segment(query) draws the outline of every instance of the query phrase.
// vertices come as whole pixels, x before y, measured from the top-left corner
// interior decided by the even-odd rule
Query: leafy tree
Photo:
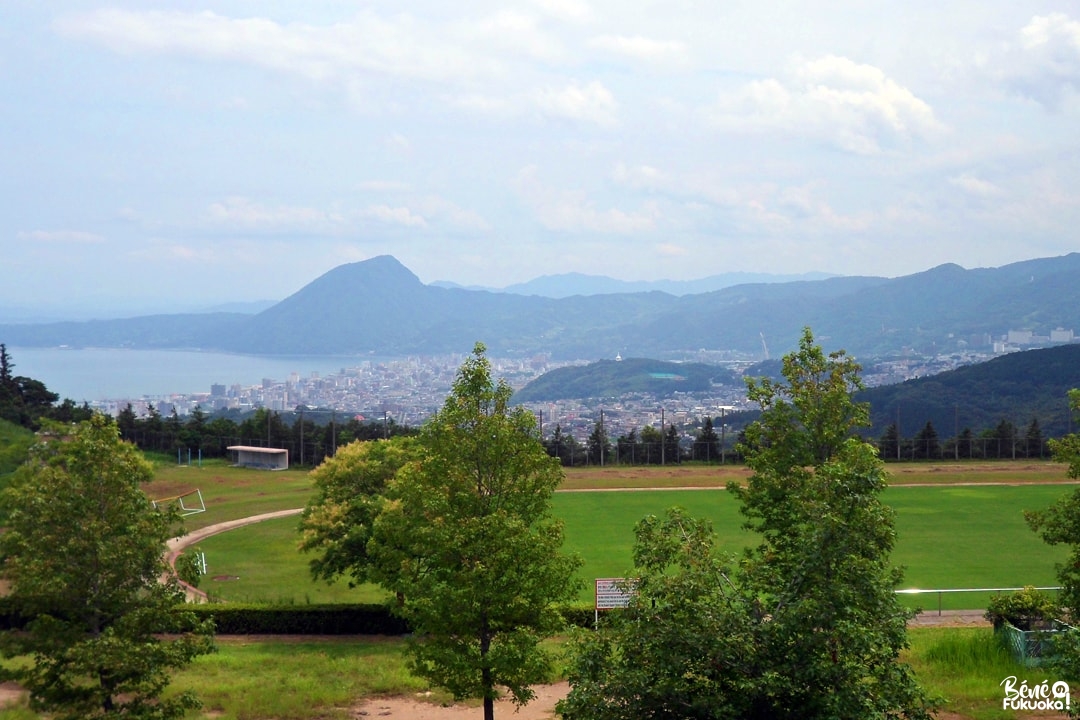
[[[1016,451],[1017,430],[1015,424],[1003,418],[994,429],[989,433],[988,437],[992,442],[992,447],[985,453],[990,457],[1015,459]]]
[[[595,423],[593,430],[589,436],[587,443],[588,462],[591,464],[603,464],[610,459],[611,453],[611,447],[608,435],[601,419]]]
[[[677,463],[681,462],[681,450],[680,439],[678,430],[674,424],[670,424],[664,436],[664,453],[663,458],[666,463]]]
[[[900,441],[899,431],[896,423],[891,423],[886,428],[879,440],[879,454],[882,459],[887,460],[893,460],[898,458],[899,445]]]
[[[711,417],[706,417],[698,434],[695,439],[692,454],[692,459],[700,461],[712,461],[720,458],[719,438],[715,431]]]
[[[382,508],[387,485],[404,464],[419,458],[419,449],[414,437],[399,436],[386,440],[355,441],[339,449],[337,454],[312,471],[316,493],[305,509],[300,524],[301,535],[300,550],[318,554],[310,563],[313,578],[330,581],[347,575],[351,587],[368,581],[371,561],[367,550],[375,520]]]
[[[755,657],[756,626],[760,624],[743,592],[732,581],[733,565],[714,550],[715,537],[708,522],[692,518],[675,508],[662,519],[649,515],[635,527],[634,567],[630,575],[636,579],[629,608],[605,616],[598,631],[578,630],[571,638],[568,677],[572,690],[556,708],[566,720],[637,720],[641,718],[754,718],[758,682],[754,678],[762,669]]]
[[[748,381],[748,397],[762,408],[761,418],[747,428],[743,453],[753,474],[744,488],[733,483],[728,487],[740,500],[747,528],[761,535],[761,543],[745,558],[745,584],[768,621],[760,624],[759,655],[786,687],[770,700],[769,718],[863,718],[877,716],[929,717],[929,704],[909,667],[899,662],[899,654],[906,646],[906,623],[911,614],[897,602],[894,590],[903,573],[888,563],[895,539],[894,514],[878,497],[885,486],[885,471],[874,447],[856,437],[857,428],[869,425],[869,406],[851,401],[852,393],[862,388],[858,364],[841,350],[825,356],[807,328],[797,351],[783,358],[784,383],[766,379]]]
[[[1025,434],[1025,455],[1028,457],[1043,457],[1044,441],[1038,419],[1033,417],[1029,425]]]
[[[1069,555],[1064,563],[1057,565],[1057,575],[1062,588],[1058,596],[1058,601],[1074,620],[1080,615],[1080,489],[1076,489],[1043,511],[1025,511],[1025,517],[1030,527],[1048,544],[1070,546]],[[1057,664],[1070,681],[1080,679],[1080,632],[1074,629],[1061,638],[1055,638],[1055,650],[1058,656]],[[1080,433],[1072,433],[1061,438],[1048,440],[1052,460],[1068,464],[1068,477],[1080,480]],[[1072,389],[1068,392],[1070,411],[1080,410],[1080,389]],[[1069,713],[1073,717],[1080,716],[1080,706],[1073,706]]]
[[[941,447],[938,438],[938,434],[931,421],[927,421],[926,425],[919,431],[915,438],[915,450],[914,455],[919,458],[924,458],[929,459],[941,457]]]
[[[748,396],[762,407],[760,419],[747,427],[739,448],[753,473],[746,486],[728,485],[739,501],[748,527],[761,539],[737,564],[725,562],[712,551],[712,536],[705,525],[674,512],[665,522],[650,518],[639,525],[634,570],[640,595],[623,618],[614,620],[593,639],[579,640],[569,674],[573,688],[564,706],[568,720],[628,720],[641,717],[862,720],[871,717],[930,719],[931,704],[898,654],[906,647],[906,623],[911,613],[900,606],[893,591],[902,574],[887,561],[894,541],[893,514],[877,497],[884,488],[884,468],[875,448],[854,435],[868,420],[868,407],[852,402],[851,393],[859,388],[858,365],[841,351],[825,357],[807,329],[797,351],[783,358],[783,380],[749,380]]]
[[[152,468],[132,445],[120,441],[116,426],[107,418],[98,415],[72,428],[57,428],[57,433],[33,449],[31,458],[15,474],[1,501],[8,514],[7,532],[0,539],[4,575],[11,583],[10,598],[17,612],[32,619],[24,631],[7,631],[0,640],[0,648],[7,657],[29,655],[32,663],[4,668],[0,677],[17,681],[29,691],[31,708],[65,720],[93,718],[177,718],[200,704],[190,691],[168,698],[160,697],[169,680],[169,669],[188,664],[194,657],[212,651],[212,625],[176,608],[184,600],[174,580],[163,583],[165,541],[175,534],[179,520],[175,512],[154,510],[139,485],[152,478]]]
[[[961,432],[958,438],[958,451],[959,457],[969,458],[973,458],[978,456],[976,452],[974,440],[974,435],[971,428],[964,428]]]
[[[159,411],[153,403],[148,403],[147,408],[147,415],[142,423],[145,434],[145,448],[162,449],[164,425],[162,417]]]
[[[640,451],[636,428],[631,428],[628,433],[618,438],[616,442],[617,457],[618,463],[630,464],[634,464],[638,459]]]
[[[574,464],[574,456],[577,444],[573,436],[568,436],[564,434],[561,428],[561,424],[557,424],[550,438],[543,443],[549,456],[559,459],[560,463],[565,466],[570,466]]]
[[[136,428],[138,427],[138,419],[130,402],[118,413],[117,420],[117,425],[122,439],[133,442],[135,441]]]
[[[663,435],[660,430],[650,425],[642,427],[641,436],[642,453],[644,461],[648,464],[659,464],[661,459],[661,447],[664,440]]]
[[[526,703],[533,695],[529,686],[547,677],[551,661],[538,642],[562,626],[553,604],[573,598],[576,588],[573,576],[579,561],[561,554],[562,528],[550,515],[550,497],[563,476],[558,463],[548,456],[536,437],[536,418],[528,409],[510,407],[511,388],[504,382],[494,382],[483,344],[478,343],[459,371],[448,400],[420,431],[420,460],[400,467],[386,492],[391,499],[377,518],[367,550],[372,559],[371,578],[399,596],[397,610],[415,630],[409,649],[413,671],[460,697],[482,697],[485,720],[491,720],[497,685],[507,687],[516,703]]]

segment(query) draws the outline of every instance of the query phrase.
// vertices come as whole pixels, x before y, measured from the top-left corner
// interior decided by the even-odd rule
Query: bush
[[[410,630],[403,621],[391,614],[386,606],[375,604],[335,604],[271,606],[233,603],[212,604],[191,607],[199,616],[213,618],[217,633],[247,635],[255,634],[366,635],[404,635]]]
[[[1027,631],[1044,628],[1060,614],[1061,608],[1052,596],[1031,586],[1026,586],[1023,590],[1007,594],[994,594],[990,600],[985,616],[994,626],[995,630],[999,630],[1006,622],[1020,630]]]

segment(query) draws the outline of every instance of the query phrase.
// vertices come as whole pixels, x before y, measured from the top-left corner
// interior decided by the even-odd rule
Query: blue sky
[[[950,261],[975,268],[1072,252],[1080,216],[1080,6],[1065,2],[685,2],[534,0],[530,2],[111,2],[7,0],[0,8],[0,305],[156,309],[173,297],[207,302],[283,298],[335,265],[392,253],[422,279],[500,286],[551,273],[580,272],[632,280],[696,278],[728,271],[904,275]]]

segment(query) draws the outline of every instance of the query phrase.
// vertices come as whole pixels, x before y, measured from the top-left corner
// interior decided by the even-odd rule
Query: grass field
[[[889,466],[895,480],[883,499],[897,510],[898,545],[892,560],[908,567],[905,586],[936,587],[986,585],[1053,584],[1053,565],[1064,553],[1044,545],[1023,525],[1022,509],[1044,507],[1073,488],[1059,484],[1066,476],[1062,466],[1022,463],[907,465]],[[175,689],[193,688],[205,701],[204,718],[275,720],[350,717],[347,708],[365,695],[414,693],[426,687],[406,670],[400,641],[362,638],[290,640],[255,638],[221,640],[218,654],[201,658],[176,676]],[[620,575],[629,567],[633,525],[639,518],[677,504],[713,520],[722,547],[734,552],[749,542],[732,498],[724,491],[662,489],[637,492],[569,492],[556,494],[553,510],[566,522],[568,550],[579,552],[586,562],[582,577]],[[295,551],[297,517],[258,524],[201,542],[209,557],[210,574],[238,575],[239,581],[205,581],[204,587],[245,600],[260,596],[272,601],[313,602],[365,599],[364,592],[309,581],[306,558]],[[1001,680],[1011,674],[1039,683],[1046,673],[1024,671],[999,652],[988,629],[914,628],[909,632],[912,648],[904,654],[928,689],[949,698],[948,717],[990,720],[1016,717],[1000,710]],[[207,512],[187,519],[191,528],[268,511],[302,507],[311,494],[310,478],[302,471],[268,473],[208,463],[201,468],[162,464],[146,492],[157,499],[199,488],[206,498]],[[736,468],[681,467],[677,468],[610,468],[570,471],[566,489],[718,487],[746,475]],[[0,710],[0,720],[38,718],[24,708]],[[947,599],[945,607],[981,606],[970,595]],[[936,605],[935,598],[923,598],[923,605]]]
[[[307,720],[354,717],[348,708],[367,696],[423,693],[429,688],[406,669],[402,640],[373,638],[256,638],[219,638],[217,654],[197,658],[190,666],[176,672],[170,693],[193,689],[203,701],[204,709],[192,717],[226,720]],[[909,631],[910,648],[901,658],[912,666],[923,685],[934,696],[947,698],[946,717],[976,720],[1009,720],[1017,714],[1001,710],[1001,681],[1012,674],[1032,685],[1047,679],[1046,671],[1023,669],[1000,648],[989,628],[914,628]],[[40,717],[24,708],[0,710],[0,720],[26,720]],[[437,691],[430,698],[437,702],[447,698]],[[557,640],[548,646],[558,649]]]
[[[898,539],[893,562],[906,568],[904,588],[943,589],[1055,585],[1054,564],[1064,558],[1064,549],[1046,547],[1024,523],[1022,510],[1044,508],[1072,488],[1055,485],[996,485],[980,486],[937,485],[888,488],[883,499],[896,510]],[[630,567],[634,524],[647,514],[659,514],[676,505],[713,522],[720,548],[735,554],[754,540],[741,526],[742,520],[732,496],[721,490],[654,490],[627,492],[558,492],[553,501],[554,513],[566,523],[566,549],[583,557],[581,601],[592,602],[591,579],[622,576]],[[331,586],[310,580],[307,565],[310,558],[297,552],[297,517],[261,523],[207,539],[198,546],[208,555],[209,575],[202,587],[216,597],[237,601],[335,602],[377,600],[382,594],[369,588],[350,590],[343,582]],[[947,609],[984,607],[990,593],[944,594],[940,605]],[[905,596],[905,602],[928,609],[938,608],[938,595]]]

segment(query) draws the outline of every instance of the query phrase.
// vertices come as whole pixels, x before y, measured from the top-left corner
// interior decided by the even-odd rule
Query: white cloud
[[[380,204],[370,206],[361,212],[361,217],[372,218],[384,223],[412,227],[427,228],[427,222],[423,217],[415,214],[408,207],[392,207]]]
[[[550,16],[566,22],[579,23],[590,20],[593,16],[593,11],[588,4],[579,0],[534,0],[534,4]]]
[[[266,18],[230,18],[212,12],[134,11],[113,8],[63,16],[53,26],[62,36],[86,39],[121,53],[157,53],[242,63],[315,80],[341,79],[357,73],[443,81],[473,76],[494,70],[493,59],[476,53],[472,47],[454,42],[442,29],[429,26],[405,14],[383,18],[369,11],[359,13],[348,21],[324,26],[296,23],[282,24]]]
[[[979,178],[968,173],[965,173],[960,175],[948,178],[949,183],[959,188],[972,195],[983,197],[993,197],[1002,195],[1004,192],[1000,187],[988,181]]]
[[[660,41],[640,36],[602,35],[592,38],[588,43],[589,47],[610,53],[642,61],[654,63],[682,65],[688,60],[687,49],[683,43],[672,41]]]
[[[562,59],[566,53],[564,46],[556,37],[543,31],[537,18],[525,13],[509,10],[503,10],[492,16],[479,21],[467,29],[465,34],[473,36],[471,40],[480,42],[506,53],[525,56],[551,63]]]
[[[932,137],[943,129],[929,104],[873,66],[857,63],[847,58],[829,55],[815,60],[801,61],[785,80],[770,78],[749,83],[733,93],[722,95],[712,118],[721,128],[744,131],[779,131],[825,139],[845,150],[860,154],[875,154],[898,141]]]
[[[610,126],[616,123],[617,102],[611,92],[599,82],[594,81],[584,86],[574,82],[562,88],[550,88],[535,91],[532,96],[535,106],[546,116],[594,123],[603,126]]]
[[[656,250],[659,255],[667,257],[682,257],[689,254],[688,248],[670,243],[662,243],[656,246]]]
[[[635,189],[652,190],[671,190],[672,183],[666,173],[652,166],[642,165],[630,167],[622,163],[617,163],[612,173],[612,179],[619,184]]]
[[[360,182],[358,186],[360,190],[372,192],[405,192],[409,190],[410,186],[407,182],[391,180],[370,180]]]
[[[1059,108],[1065,96],[1080,91],[1080,22],[1060,12],[1044,16],[1036,16],[1019,32],[1019,48],[1008,51],[998,61],[1001,75],[1007,84],[1020,94],[1033,99],[1051,109]]]
[[[17,233],[17,239],[24,242],[39,243],[93,244],[105,242],[104,236],[88,232],[67,230],[53,231],[36,230],[34,231],[25,231]]]
[[[210,205],[208,212],[210,220],[218,224],[252,230],[284,231],[293,230],[324,231],[332,226],[341,226],[344,222],[342,215],[328,213],[314,208],[282,205],[276,206],[267,206],[253,201],[247,198],[234,196]]]
[[[536,219],[548,229],[560,231],[586,231],[617,234],[632,234],[649,231],[655,228],[658,212],[654,206],[648,205],[636,212],[628,212],[615,208],[604,210],[597,209],[582,193],[556,189],[546,185],[538,178],[536,166],[527,166],[519,172],[513,184],[518,193],[531,208]]]
[[[491,229],[490,225],[479,213],[459,206],[451,201],[439,196],[433,195],[420,199],[417,204],[424,215],[445,223],[457,229],[486,232]]]

